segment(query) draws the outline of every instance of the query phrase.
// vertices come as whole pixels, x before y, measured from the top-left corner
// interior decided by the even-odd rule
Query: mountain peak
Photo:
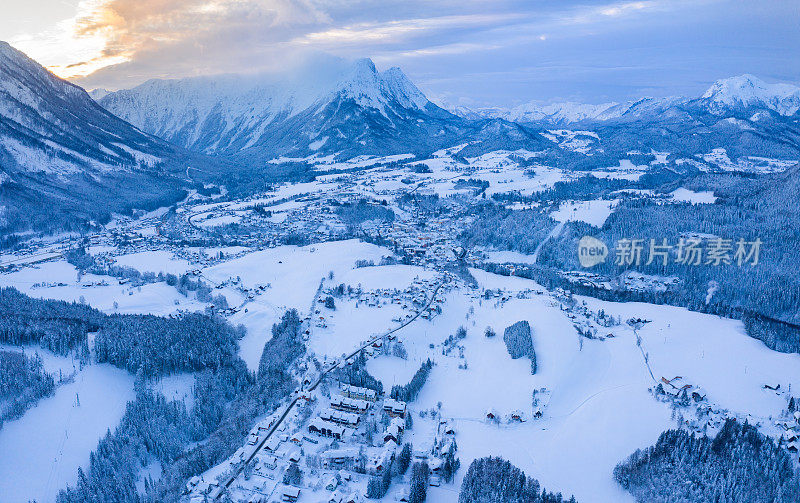
[[[397,100],[404,106],[408,108],[424,109],[430,101],[425,95],[405,74],[399,67],[391,67],[380,74],[385,93]]]
[[[18,67],[22,66],[32,68],[40,66],[35,62],[29,58],[21,51],[4,41],[0,41],[0,63],[7,68],[11,65]]]
[[[398,102],[402,107],[417,109],[424,109],[428,103],[428,99],[408,78],[399,67],[393,67],[379,73],[371,59],[365,58],[355,61],[336,87],[338,92],[364,106],[382,110],[392,102]]]
[[[372,74],[378,73],[373,61],[369,58],[361,58],[356,60],[353,64],[353,68],[358,72],[362,72]]]
[[[11,63],[18,66],[24,66],[29,68],[39,70],[40,68],[42,72],[49,73],[38,63],[30,58],[23,52],[5,41],[0,41],[0,62]]]
[[[755,107],[766,108],[787,116],[795,114],[800,108],[800,87],[784,83],[769,84],[750,74],[741,75],[718,80],[708,88],[701,98],[709,102],[712,111],[726,111],[732,109]]]
[[[330,137],[323,149],[328,149],[347,138],[360,138],[358,145],[366,145],[376,126],[391,128],[404,127],[409,131],[421,128],[420,121],[426,118],[440,119],[441,111],[432,106],[425,96],[398,67],[379,72],[371,59],[346,60],[339,58],[317,56],[309,58],[282,74],[224,75],[147,82],[132,89],[112,92],[98,99],[99,103],[112,113],[149,133],[188,148],[210,154],[239,155],[242,151],[256,152],[268,145],[272,148],[281,148],[280,154],[304,150],[306,141],[315,144],[326,136]],[[336,123],[336,130],[326,134],[311,130],[313,123],[327,128]],[[269,133],[279,127],[294,128],[293,133],[280,136]]]
[[[750,96],[767,93],[768,84],[751,74],[744,74],[715,81],[703,94],[701,98],[724,98],[736,96],[741,97],[746,96]]]
[[[23,54],[22,52],[12,46],[12,45],[5,41],[0,40],[0,55],[7,56],[17,56]]]

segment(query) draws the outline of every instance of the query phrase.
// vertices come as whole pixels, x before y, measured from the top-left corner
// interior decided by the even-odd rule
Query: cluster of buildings
[[[308,432],[319,436],[332,438],[336,440],[343,440],[352,436],[352,430],[358,428],[362,423],[362,416],[366,414],[378,398],[377,393],[371,389],[347,385],[342,385],[340,394],[331,398],[329,406],[321,410],[307,425]]]
[[[779,445],[783,445],[790,454],[797,460],[800,449],[800,411],[795,411],[792,417],[794,421],[779,421],[775,423],[780,429],[778,440]]]

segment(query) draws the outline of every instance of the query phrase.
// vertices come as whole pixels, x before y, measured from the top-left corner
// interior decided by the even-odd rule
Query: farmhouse
[[[390,443],[390,446],[383,449],[372,458],[369,465],[368,470],[371,474],[381,474],[386,468],[390,466],[395,454],[396,444],[393,448]]]
[[[262,462],[264,467],[270,470],[274,470],[277,466],[277,458],[274,456],[267,456],[263,458]]]
[[[324,467],[328,468],[333,467],[341,467],[346,463],[356,457],[358,453],[350,449],[336,449],[323,452],[320,455]]]
[[[296,487],[290,486],[285,486],[282,491],[282,501],[287,502],[294,502],[298,500],[300,493],[300,489]]]
[[[300,450],[298,449],[293,449],[288,455],[287,457],[289,461],[293,463],[297,463],[302,459],[302,455]]]
[[[266,442],[263,449],[269,452],[275,452],[279,447],[281,443],[281,440],[277,437],[273,436]]]
[[[394,424],[390,424],[386,429],[383,436],[383,441],[385,442],[394,441],[395,443],[399,443],[400,434],[401,430]]]

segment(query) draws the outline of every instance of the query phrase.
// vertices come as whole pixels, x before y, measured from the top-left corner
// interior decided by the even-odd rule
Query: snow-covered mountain
[[[763,111],[771,111],[783,116],[792,116],[800,112],[800,87],[784,83],[768,84],[754,76],[746,74],[716,81],[699,97],[642,98],[638,100],[620,103],[587,104],[575,102],[560,102],[545,104],[538,102],[530,102],[511,108],[471,108],[459,107],[450,111],[464,118],[497,118],[520,123],[537,123],[562,126],[582,122],[658,118],[666,113],[674,116],[679,108],[693,113],[702,112],[724,117],[733,117],[745,113],[750,115]]]
[[[651,113],[661,110],[683,99],[673,98],[643,98],[639,100],[621,103],[611,102],[596,104],[589,104],[569,101],[565,102],[543,103],[535,101],[509,108],[502,108],[494,107],[473,109],[465,107],[449,108],[451,112],[467,119],[476,120],[483,118],[491,118],[527,124],[539,124],[551,126],[562,126],[587,121],[604,121],[618,118],[626,115],[637,115]]]
[[[613,102],[594,105],[574,102],[561,102],[546,104],[530,102],[506,110],[500,109],[484,109],[479,112],[485,117],[500,118],[515,122],[547,122],[555,124],[567,124],[592,119],[596,119],[618,104]]]
[[[104,88],[96,88],[88,91],[89,96],[95,100],[99,100],[111,92],[110,91]]]
[[[170,80],[151,80],[132,89],[113,92],[99,99],[99,103],[110,111],[149,133],[198,152],[262,161],[280,154],[297,156],[323,152],[380,153],[401,149],[403,142],[407,151],[434,144],[438,138],[446,139],[462,120],[430,102],[398,67],[379,72],[369,58],[352,62],[333,60],[306,66],[290,76],[231,75]]]
[[[800,87],[784,83],[768,84],[752,75],[746,74],[744,75],[718,80],[701,96],[701,100],[711,112],[718,115],[745,110],[758,109],[766,109],[774,111],[783,116],[791,116],[796,114],[800,108]]]
[[[3,194],[0,209],[0,229],[25,229],[34,221],[45,226],[70,216],[84,221],[104,218],[111,211],[118,211],[139,205],[146,206],[153,200],[176,194],[175,183],[166,181],[165,171],[186,157],[181,150],[134,127],[103,109],[81,88],[59,78],[5,42],[0,42],[0,181],[0,189]]]
[[[800,132],[794,119],[800,107],[800,91],[786,84],[766,84],[748,75],[716,82],[701,98],[644,98],[633,102],[590,105],[569,102],[545,105],[527,104],[508,110],[493,109],[448,111],[431,102],[397,67],[380,72],[368,58],[352,62],[328,58],[313,61],[286,75],[232,75],[148,81],[132,89],[113,92],[94,90],[92,94],[55,76],[7,44],[1,44],[0,51],[0,189],[4,196],[0,213],[0,229],[63,226],[66,217],[53,219],[41,210],[49,205],[73,220],[102,220],[112,212],[169,203],[181,194],[186,181],[224,183],[229,189],[247,191],[254,180],[261,186],[270,180],[303,175],[309,166],[276,165],[269,160],[334,155],[343,160],[362,155],[425,154],[457,145],[466,145],[459,154],[472,158],[491,151],[524,149],[562,167],[615,166],[631,152],[669,152],[695,156],[722,149],[733,159],[745,156],[781,159],[800,159]],[[571,124],[580,124],[580,132],[565,130]]]

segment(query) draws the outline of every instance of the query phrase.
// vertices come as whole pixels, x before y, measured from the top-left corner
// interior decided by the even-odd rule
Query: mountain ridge
[[[255,146],[260,145],[262,149],[269,145],[274,149],[269,155],[295,154],[330,150],[325,146],[335,138],[347,138],[352,142],[379,143],[380,131],[374,134],[361,126],[366,123],[382,123],[382,127],[410,131],[413,125],[440,119],[461,120],[434,105],[396,66],[380,73],[370,59],[361,59],[351,63],[337,62],[317,72],[307,68],[288,78],[277,78],[260,75],[229,75],[162,80],[151,80],[133,88],[109,93],[97,101],[106,109],[150,133],[187,148],[208,154],[235,157],[251,157]],[[344,110],[350,110],[351,116],[335,116]],[[312,131],[305,123],[314,123],[318,128]],[[362,124],[355,121],[356,116],[363,119]]]
[[[645,97],[621,103],[613,102],[592,104],[570,101],[546,103],[532,101],[509,108],[490,107],[486,108],[449,107],[453,113],[466,118],[500,118],[511,121],[527,123],[543,123],[555,125],[564,125],[584,122],[613,120],[628,115],[641,116],[658,109],[663,110],[677,105],[698,107],[707,112],[721,116],[734,115],[738,112],[754,108],[771,111],[783,116],[793,116],[800,110],[800,87],[786,83],[769,84],[749,73],[718,80],[711,84],[702,95],[694,97],[675,96],[659,98]]]
[[[106,221],[113,212],[126,212],[134,208],[148,208],[178,199],[184,195],[181,181],[174,176],[189,162],[198,161],[198,156],[145,133],[99,106],[82,88],[58,77],[6,42],[0,42],[0,189],[0,229],[11,232],[35,228],[81,228],[93,221]]]

